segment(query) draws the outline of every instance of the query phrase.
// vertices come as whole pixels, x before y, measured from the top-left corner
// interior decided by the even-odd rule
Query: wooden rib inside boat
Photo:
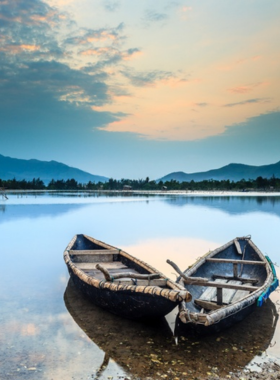
[[[191,296],[184,286],[169,279],[157,270],[146,263],[138,259],[119,249],[85,235],[80,234],[75,236],[68,245],[64,253],[64,258],[71,276],[75,285],[85,293],[96,305],[100,306],[113,313],[133,319],[154,318],[161,317],[167,314],[183,300],[187,302],[191,300]]]

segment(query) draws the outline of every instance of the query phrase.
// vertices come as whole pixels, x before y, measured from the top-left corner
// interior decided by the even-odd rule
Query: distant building
[[[123,188],[123,190],[132,190],[132,187],[128,185],[124,185]]]
[[[161,190],[167,190],[168,189],[167,186],[162,186]]]

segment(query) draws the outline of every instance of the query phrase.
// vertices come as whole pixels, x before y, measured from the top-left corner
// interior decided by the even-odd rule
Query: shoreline
[[[84,190],[80,189],[76,190],[32,190],[8,189],[4,191],[5,194],[22,193],[75,193],[98,194],[110,194],[133,195],[168,195],[201,196],[238,196],[242,197],[251,196],[263,196],[280,197],[280,192],[270,191],[222,191],[210,190],[206,191],[200,190]]]

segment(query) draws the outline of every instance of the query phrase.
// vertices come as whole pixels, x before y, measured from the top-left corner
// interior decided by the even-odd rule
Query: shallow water
[[[8,194],[9,199],[5,201],[0,198],[1,261],[2,267],[0,279],[0,379],[109,379],[118,379],[124,376],[143,378],[182,378],[192,376],[205,376],[209,373],[227,374],[252,362],[273,359],[280,360],[280,330],[278,320],[280,296],[276,291],[271,296],[271,300],[241,323],[218,335],[204,338],[179,337],[177,345],[173,333],[176,310],[154,326],[121,319],[95,307],[79,294],[69,281],[68,273],[62,257],[64,248],[76,233],[84,233],[123,249],[156,267],[170,277],[175,278],[174,270],[166,264],[167,257],[185,270],[196,258],[236,237],[251,234],[255,244],[275,262],[279,262],[280,197],[236,197],[148,196],[114,196],[78,193],[60,194],[22,193]]]

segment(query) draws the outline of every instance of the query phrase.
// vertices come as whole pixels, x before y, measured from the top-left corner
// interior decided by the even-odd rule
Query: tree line
[[[100,182],[96,183],[90,181],[84,184],[78,183],[75,179],[61,180],[56,180],[52,179],[47,185],[39,178],[30,181],[13,179],[11,180],[0,180],[0,188],[4,188],[10,190],[183,190],[187,191],[202,190],[206,191],[210,190],[225,191],[244,191],[255,190],[275,191],[280,190],[280,178],[277,178],[273,175],[270,179],[261,177],[254,179],[234,181],[226,180],[205,180],[196,182],[192,180],[188,182],[181,182],[174,180],[157,182],[148,178],[136,180],[125,179],[117,180],[112,178],[104,183]]]

